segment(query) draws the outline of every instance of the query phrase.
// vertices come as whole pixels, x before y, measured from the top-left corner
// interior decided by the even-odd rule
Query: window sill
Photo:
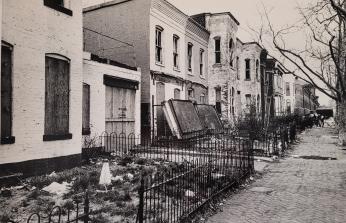
[[[206,79],[205,75],[200,75],[201,80],[202,79]]]
[[[177,72],[181,72],[181,70],[177,67],[173,67],[173,70]]]
[[[66,140],[72,139],[72,134],[70,133],[66,134],[60,135],[43,135],[43,141],[51,141]]]
[[[82,129],[82,135],[90,135],[91,133],[91,132],[90,128],[84,128],[86,129]]]
[[[251,79],[245,79],[245,81],[251,81]]]
[[[15,137],[13,136],[9,136],[7,137],[1,137],[1,143],[2,145],[9,144],[14,144],[15,142]]]
[[[44,5],[55,10],[70,16],[73,16],[73,14],[72,10],[66,8],[56,4],[54,0],[44,0]]]
[[[213,63],[213,68],[217,68],[215,67],[219,68],[217,67],[222,67],[222,64],[220,63],[215,63],[214,65]]]
[[[165,67],[165,65],[163,63],[159,62],[156,61],[155,63],[156,65],[161,67]]]

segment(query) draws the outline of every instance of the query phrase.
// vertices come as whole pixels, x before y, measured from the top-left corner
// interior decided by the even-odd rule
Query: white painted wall
[[[0,145],[0,164],[17,162],[45,158],[50,158],[77,154],[81,153],[81,135],[82,121],[81,117],[82,105],[82,7],[81,1],[69,1],[68,6],[73,12],[73,16],[69,16],[65,14],[44,6],[43,1],[37,1],[18,0],[14,1],[3,1],[2,10],[2,40],[3,40],[13,45],[13,136],[15,136],[15,143],[10,145]],[[73,136],[72,140],[67,140],[43,142],[44,128],[45,94],[45,53],[55,53],[63,55],[71,59],[70,68],[70,122],[69,129]]]
[[[105,130],[105,101],[106,103],[105,93],[106,89],[103,80],[104,74],[115,77],[117,77],[140,82],[141,78],[141,71],[135,71],[111,65],[99,63],[94,61],[90,61],[90,54],[84,52],[83,69],[83,82],[90,85],[90,111],[91,137],[96,136],[100,136]],[[141,117],[140,110],[140,100],[141,90],[139,84],[139,88],[136,92],[135,101],[135,134],[140,136],[140,121]]]

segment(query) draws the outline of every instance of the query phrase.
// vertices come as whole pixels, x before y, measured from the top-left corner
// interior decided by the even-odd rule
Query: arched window
[[[230,66],[233,67],[233,53],[234,51],[233,47],[234,47],[233,39],[231,38],[229,42],[229,54],[230,54],[229,56]]]
[[[231,101],[230,100],[231,104],[231,113],[234,117],[235,113],[235,92],[234,87],[231,88],[230,97],[231,95],[230,99]]]
[[[221,63],[221,39],[220,37],[216,37],[214,38],[215,42],[215,63],[217,64]]]
[[[51,53],[53,54],[45,54],[45,64],[46,69],[45,74],[45,131],[44,140],[51,140],[54,136],[58,135],[70,138],[73,136],[69,132],[69,115],[70,81],[70,59],[64,56],[57,54]]]
[[[245,80],[251,80],[251,68],[250,59],[245,59]]]
[[[189,90],[188,88],[188,99],[190,100],[194,99],[195,95],[194,97],[194,89],[190,88]]]
[[[257,112],[259,113],[261,111],[260,106],[260,95],[257,95]]]
[[[206,102],[205,98],[205,94],[203,92],[200,96],[200,102],[201,104],[205,104]]]
[[[256,69],[255,67],[256,71],[256,79],[259,80],[259,61],[257,58],[256,63]]]
[[[155,56],[156,62],[162,64],[163,62],[163,47],[162,42],[163,28],[160,26],[156,26],[155,33],[155,47],[156,45],[155,52]]]
[[[181,99],[180,96],[181,98],[180,93],[180,89],[176,88],[174,90],[174,99]]]

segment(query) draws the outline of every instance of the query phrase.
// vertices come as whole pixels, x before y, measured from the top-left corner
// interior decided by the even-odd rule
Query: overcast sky
[[[243,41],[255,41],[255,36],[250,28],[257,29],[262,25],[260,14],[263,12],[264,6],[269,11],[269,15],[273,25],[277,29],[296,23],[301,17],[297,8],[298,6],[305,7],[310,3],[314,3],[314,0],[167,0],[170,2],[186,14],[191,15],[206,12],[223,12],[228,11],[232,13],[240,23],[238,37]],[[291,47],[298,49],[304,47],[305,43],[304,36],[299,34],[295,34],[290,36],[288,40]],[[85,7],[95,4],[104,2],[109,0],[83,0]],[[321,104],[328,104],[329,99],[323,95],[319,95]],[[271,52],[271,49],[267,50]]]

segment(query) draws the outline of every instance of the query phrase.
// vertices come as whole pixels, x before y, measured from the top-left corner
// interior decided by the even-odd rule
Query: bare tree
[[[338,110],[337,113],[337,122],[339,129],[339,135],[340,143],[346,146],[346,22],[346,5],[345,0],[316,0],[318,1],[306,7],[297,7],[301,16],[301,20],[294,24],[275,30],[274,24],[270,18],[270,12],[264,7],[264,11],[262,15],[263,26],[267,25],[265,28],[261,27],[260,31],[256,31],[258,40],[266,49],[271,48],[275,53],[268,53],[275,58],[274,54],[276,55],[278,61],[281,61],[284,67],[293,74],[311,84],[319,90],[337,103]],[[288,36],[298,32],[302,32],[306,33],[306,40],[304,49],[296,49],[289,46]],[[266,38],[269,36],[270,41]]]

